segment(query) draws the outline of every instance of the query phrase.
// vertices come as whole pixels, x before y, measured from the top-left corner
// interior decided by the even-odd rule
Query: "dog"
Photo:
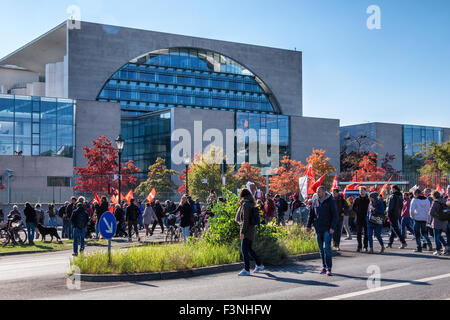
[[[53,227],[46,227],[41,224],[38,224],[37,227],[41,236],[42,240],[45,241],[46,236],[49,235],[51,236],[51,242],[53,241],[53,237],[57,237],[55,238],[60,242],[62,242],[57,232],[57,229]]]

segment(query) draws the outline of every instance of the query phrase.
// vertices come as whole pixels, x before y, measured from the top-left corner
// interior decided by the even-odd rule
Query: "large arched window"
[[[147,112],[160,110],[171,107],[180,107],[217,110],[246,111],[265,113],[279,113],[279,109],[270,91],[258,77],[241,65],[233,60],[218,53],[202,49],[182,48],[158,50],[141,56],[132,60],[113,75],[107,82],[98,97],[98,101],[120,102],[125,114],[136,115]]]

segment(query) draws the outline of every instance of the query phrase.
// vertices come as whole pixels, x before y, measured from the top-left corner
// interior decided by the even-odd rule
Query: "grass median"
[[[48,252],[70,250],[73,248],[73,240],[63,240],[62,243],[54,241],[53,242],[43,241],[34,241],[34,245],[25,244],[23,245],[15,245],[9,244],[6,246],[0,246],[0,254],[9,254],[27,252]],[[107,240],[86,240],[86,246],[99,246],[103,247],[107,245]]]
[[[71,261],[71,265],[78,267],[82,274],[131,274],[185,270],[203,267],[236,263],[242,261],[238,242],[223,245],[211,244],[203,240],[191,241],[187,244],[168,244],[143,246],[124,250],[113,250],[111,256],[111,264],[109,264],[107,252],[103,251],[93,252],[76,257]],[[289,255],[294,255],[317,252],[318,250],[314,235],[301,228],[292,226],[287,228],[287,237],[273,241],[255,241],[255,250],[261,257],[264,264],[269,265],[281,264]]]

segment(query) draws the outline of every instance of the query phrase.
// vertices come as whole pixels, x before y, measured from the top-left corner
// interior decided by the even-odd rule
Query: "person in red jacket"
[[[276,206],[274,201],[270,196],[269,194],[266,194],[265,210],[264,219],[266,223],[267,224],[268,224],[272,221],[276,214]]]

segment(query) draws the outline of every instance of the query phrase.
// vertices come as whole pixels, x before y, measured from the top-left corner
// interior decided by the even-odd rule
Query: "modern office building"
[[[393,165],[394,169],[401,171],[406,174],[414,173],[422,164],[413,158],[416,153],[420,152],[423,146],[429,146],[432,141],[439,144],[450,140],[450,128],[443,128],[424,126],[381,123],[373,123],[361,124],[341,127],[341,132],[340,136],[341,142],[341,150],[353,151],[360,150],[378,154],[379,165],[382,158],[388,153],[396,156]]]
[[[315,147],[325,149],[334,167],[339,168],[339,120],[303,117],[302,86],[302,52],[142,30],[84,22],[75,24],[70,21],[59,26],[0,60],[0,176],[8,169],[15,171],[12,187],[28,195],[11,201],[50,199],[52,195],[59,192],[63,198],[70,194],[74,166],[84,166],[83,147],[99,136],[104,135],[113,140],[121,133],[126,140],[123,161],[133,160],[144,173],[157,157],[164,157],[172,169],[181,171],[185,165],[173,161],[171,152],[179,142],[171,136],[180,129],[191,134],[193,142],[188,153],[192,156],[211,143],[211,129],[217,129],[225,139],[228,130],[268,129],[268,133],[246,138],[247,149],[256,140],[266,141],[270,151],[271,129],[279,129],[280,156],[290,155],[292,159],[305,161]],[[5,194],[0,192],[0,202],[4,202]]]

